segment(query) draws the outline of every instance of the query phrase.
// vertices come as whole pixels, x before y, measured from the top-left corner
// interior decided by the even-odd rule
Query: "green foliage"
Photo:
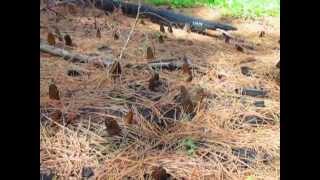
[[[193,139],[187,138],[183,140],[182,143],[183,147],[187,150],[188,155],[193,155],[195,151],[198,147],[196,143]]]
[[[222,0],[216,0],[214,4],[215,5],[224,9],[228,15],[240,17],[250,17],[271,16],[276,16],[280,15],[280,0],[254,0],[256,1],[248,0],[228,0],[230,1]]]
[[[57,180],[58,178],[55,174],[52,178],[52,180]]]
[[[214,0],[144,0],[148,3],[150,3],[156,5],[170,5],[174,7],[193,7],[197,5],[213,4]]]
[[[249,176],[245,179],[248,180],[254,180],[253,176]]]
[[[171,5],[174,7],[191,7],[199,5],[203,5],[213,7],[218,7],[223,9],[225,15],[239,17],[251,17],[253,18],[263,16],[280,16],[280,0],[147,0],[145,1],[157,5]]]

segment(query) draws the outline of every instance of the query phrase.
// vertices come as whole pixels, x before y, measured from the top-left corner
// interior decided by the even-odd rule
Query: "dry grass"
[[[168,34],[164,44],[158,43],[156,36],[159,30],[159,26],[146,21],[146,25],[138,24],[123,54],[121,65],[148,62],[145,58],[145,50],[147,46],[153,47],[157,58],[187,56],[196,64],[204,67],[207,72],[206,76],[195,72],[192,82],[184,82],[185,75],[180,72],[161,71],[159,76],[168,82],[168,92],[159,101],[155,102],[139,94],[127,86],[135,83],[147,87],[150,73],[143,69],[124,68],[120,82],[114,85],[106,69],[99,69],[90,64],[73,64],[45,54],[41,54],[41,118],[40,122],[41,166],[52,170],[62,179],[81,179],[81,171],[83,167],[92,167],[95,174],[93,179],[124,179],[130,177],[134,179],[144,179],[145,174],[151,174],[154,167],[162,165],[171,176],[178,179],[244,179],[250,175],[258,179],[279,179],[280,139],[279,127],[280,101],[280,83],[277,79],[279,72],[275,65],[279,57],[278,49],[279,30],[275,20],[275,27],[238,19],[233,22],[240,29],[236,34],[252,42],[260,44],[255,51],[240,53],[231,45],[218,38],[208,37],[196,34],[191,34],[175,29],[173,34]],[[81,53],[100,53],[97,49],[101,44],[112,48],[106,57],[117,58],[136,19],[116,14],[96,18],[98,26],[102,28],[101,39],[95,37],[94,16],[102,13],[86,9],[85,12],[78,11],[78,15],[72,15],[61,9],[57,9],[68,18],[55,23],[55,15],[46,13],[41,14],[41,24],[49,27],[41,30],[41,38],[45,39],[53,24],[62,32],[70,34],[77,46],[72,50]],[[206,108],[200,108],[191,122],[186,118],[162,130],[161,128],[145,119],[137,110],[137,106],[141,105],[159,110],[159,106],[174,102],[173,98],[179,91],[179,85],[185,85],[192,95],[199,88],[203,88],[217,98],[205,98],[204,103]],[[262,87],[268,91],[268,97],[264,99],[266,107],[262,108],[254,107],[253,102],[259,98],[240,96],[234,90],[242,87]],[[257,152],[257,156],[247,168],[243,167],[243,161],[232,153],[232,148],[251,148]],[[116,119],[123,131],[123,137],[108,137],[104,123],[105,117],[112,117]],[[50,110],[59,108],[63,113],[74,112],[80,116],[66,127],[63,121],[56,121],[51,118]],[[48,84],[53,78],[61,93],[61,105],[48,99]],[[253,127],[243,122],[246,115],[255,115],[259,117],[272,119],[273,123]],[[134,97],[136,101],[132,108],[137,125],[127,125],[122,118],[129,110],[127,97]],[[188,138],[197,143],[197,148],[192,155],[188,155],[182,141]],[[66,74],[67,70],[76,67],[87,72],[85,76],[71,77]],[[255,73],[255,77],[248,77],[241,74],[239,68],[243,65],[251,66]],[[112,36],[115,29],[120,33],[120,39],[115,41]],[[266,163],[262,160],[265,153],[274,159]],[[259,30],[265,30],[266,38],[258,38]],[[243,63],[248,57],[255,57],[255,62]],[[90,112],[90,109],[99,109],[99,112]]]

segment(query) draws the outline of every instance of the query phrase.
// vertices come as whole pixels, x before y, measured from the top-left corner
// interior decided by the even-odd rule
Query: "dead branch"
[[[128,65],[131,67],[140,69],[146,67],[147,65],[149,69],[156,70],[170,70],[168,71],[180,70],[182,67],[184,63],[184,62],[181,58],[177,57],[179,58],[173,58],[159,59],[152,61],[151,61],[146,64],[142,64]],[[188,65],[189,63],[190,67],[196,70],[201,73],[202,73],[206,72],[199,67],[199,66],[192,64],[188,59]]]
[[[172,70],[181,69],[181,66],[182,68],[184,62],[179,58],[171,58],[167,59],[161,59],[148,62],[148,65],[154,69],[163,69]]]
[[[48,53],[52,55],[61,57],[66,60],[75,63],[84,63],[95,62],[100,59],[98,58],[100,57],[91,57],[86,55],[70,52],[66,50],[56,47],[52,46],[42,42],[40,42],[40,51],[45,52],[43,53]],[[113,60],[108,59],[104,59],[100,58],[104,65],[109,66],[113,63]]]
[[[237,45],[248,49],[253,50],[255,49],[254,45],[251,45],[253,44],[242,39],[240,39],[232,35],[226,31],[221,29],[217,29],[217,31],[221,32],[225,39],[225,42],[228,43]]]
[[[92,57],[85,55],[68,51],[64,49],[52,46],[47,44],[43,42],[40,42],[40,51],[42,52],[61,57],[66,60],[75,63],[102,63],[104,67],[108,67],[113,64],[114,60],[110,59],[106,59],[101,57]],[[180,58],[168,58],[166,59],[160,59],[148,62],[149,63],[143,64],[128,65],[125,67],[139,68],[143,68],[145,67],[155,69],[164,69],[172,71],[181,69],[183,65],[185,62]],[[193,69],[199,70],[197,71],[201,72],[205,72],[203,71],[199,71],[200,69],[198,66],[191,64],[191,62],[187,60],[187,61]]]

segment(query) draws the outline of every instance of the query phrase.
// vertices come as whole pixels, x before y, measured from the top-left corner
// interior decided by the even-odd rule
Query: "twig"
[[[218,31],[222,33],[222,34],[231,38],[234,38],[231,34],[224,30],[220,29],[216,29],[216,31]]]
[[[119,59],[120,61],[123,55],[124,50],[125,50],[132,35],[137,23],[138,23],[139,16],[140,12],[141,3],[140,0],[139,0],[138,4],[139,2],[138,11],[136,17],[135,22],[132,28],[131,29],[131,30],[126,41],[126,42],[123,47],[120,54]]]

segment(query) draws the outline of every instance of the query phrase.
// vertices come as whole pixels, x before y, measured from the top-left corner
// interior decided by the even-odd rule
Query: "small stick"
[[[120,61],[123,55],[123,53],[127,46],[131,36],[132,36],[134,30],[138,21],[139,17],[141,4],[140,0],[139,0],[138,4],[139,2],[138,10],[134,25],[133,26],[131,29],[131,30],[126,41],[126,42],[123,47],[120,54],[119,59]]]

